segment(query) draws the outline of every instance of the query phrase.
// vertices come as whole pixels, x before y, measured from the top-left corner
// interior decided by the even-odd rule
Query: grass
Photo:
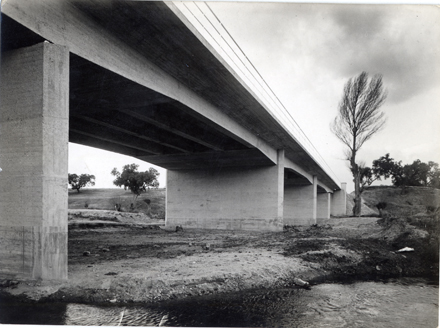
[[[119,203],[122,205],[121,210],[125,212],[140,212],[148,214],[152,217],[161,218],[165,218],[165,189],[150,189],[140,195],[135,203],[132,192],[121,188],[84,188],[86,189],[81,189],[79,193],[75,190],[69,190],[68,203],[68,209],[88,209],[111,210],[115,210],[115,204]],[[146,201],[146,200],[150,200],[149,206]],[[133,204],[133,208],[131,208],[131,204]]]

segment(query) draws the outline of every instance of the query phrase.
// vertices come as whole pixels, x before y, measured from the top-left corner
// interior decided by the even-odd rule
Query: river
[[[156,306],[128,305],[94,305],[54,303],[32,304],[9,301],[0,303],[0,324],[22,324],[93,325],[158,326],[227,327],[369,327],[438,327],[438,305],[439,301],[438,284],[431,284],[422,279],[399,279],[386,282],[360,282],[349,284],[322,284],[314,286],[310,289],[287,289],[250,291],[223,295],[206,296],[183,301],[172,301],[161,303]]]

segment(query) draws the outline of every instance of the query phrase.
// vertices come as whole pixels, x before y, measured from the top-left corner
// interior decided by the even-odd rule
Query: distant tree
[[[383,159],[385,157],[380,157],[382,158],[373,162],[373,168],[368,167],[363,163],[359,163],[360,181],[360,191],[361,193],[374,182],[382,179],[382,177],[386,179],[390,177],[390,173],[384,170],[382,166],[384,164]]]
[[[432,161],[425,163],[417,159],[411,164],[402,165],[401,161],[397,162],[387,154],[381,157],[377,160],[373,161],[373,173],[378,176],[383,177],[386,179],[391,177],[393,185],[400,187],[413,186],[424,186],[436,188],[440,188],[440,172],[439,165]]]
[[[71,188],[79,193],[81,188],[88,186],[94,186],[95,184],[95,176],[93,175],[86,174],[82,174],[78,176],[77,174],[70,174],[69,172],[68,177],[68,184],[71,185]]]
[[[360,181],[361,186],[360,189],[361,193],[369,186],[374,182],[383,179],[381,178],[387,179],[391,177],[399,169],[398,167],[399,163],[394,162],[394,159],[389,157],[389,154],[384,155],[377,160],[374,160],[372,168],[368,167],[363,163],[359,163]]]
[[[374,171],[374,170],[369,167],[364,166],[361,164],[359,164],[360,178],[360,192],[362,193],[365,189],[367,187],[371,185],[374,181],[379,180],[380,180],[380,176],[376,175]]]
[[[153,168],[149,168],[146,172],[139,172],[138,169],[139,165],[135,164],[129,164],[123,166],[122,173],[115,168],[110,173],[117,178],[113,182],[113,184],[119,187],[124,187],[124,189],[129,189],[134,195],[134,201],[136,201],[138,196],[143,192],[144,192],[150,187],[158,187],[159,183],[157,179],[159,175],[159,172]]]
[[[429,161],[428,164],[430,168],[429,172],[428,173],[428,186],[435,188],[440,189],[440,173],[439,164],[432,161]]]
[[[346,156],[349,163],[354,182],[355,192],[353,215],[360,216],[361,212],[362,174],[365,174],[365,170],[357,163],[356,158],[358,152],[364,143],[372,137],[376,133],[383,128],[386,121],[384,114],[379,109],[386,99],[387,94],[383,87],[382,76],[377,74],[370,79],[367,72],[362,72],[361,74],[348,80],[344,87],[342,99],[339,104],[339,112],[330,127],[332,132],[347,146]]]
[[[393,176],[393,182],[395,186],[399,186],[403,187],[408,186],[422,186],[438,188],[440,187],[440,171],[437,163],[431,161],[427,163],[422,162],[418,159],[411,164],[408,164],[403,166],[399,165],[396,169]]]
[[[375,175],[379,177],[379,181],[382,176],[385,179],[392,177],[400,163],[395,162],[393,158],[390,157],[389,153],[388,153],[384,156],[382,156],[378,159],[373,161],[373,164],[372,169]]]

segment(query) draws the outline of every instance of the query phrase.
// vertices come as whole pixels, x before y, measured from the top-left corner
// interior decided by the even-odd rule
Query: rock
[[[306,287],[310,286],[309,282],[303,280],[299,278],[294,278],[293,283],[294,281],[295,285],[302,287]]]
[[[161,319],[160,324],[159,322],[159,327],[161,326],[165,326],[165,325],[168,320],[168,315],[164,315]]]
[[[414,250],[414,248],[406,247],[403,248],[398,250],[397,249],[396,253],[405,252],[413,252]]]
[[[101,251],[105,252],[109,252],[111,250],[108,248],[102,248]]]
[[[90,256],[91,254],[91,252],[89,251],[84,251],[83,254],[83,256]]]

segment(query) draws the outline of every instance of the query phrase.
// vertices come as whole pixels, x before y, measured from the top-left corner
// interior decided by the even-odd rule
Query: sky
[[[381,73],[388,97],[381,109],[387,117],[387,122],[383,130],[366,142],[359,153],[358,159],[370,167],[373,160],[389,153],[392,158],[405,164],[411,163],[415,160],[440,162],[440,8],[432,5],[370,5],[318,4],[226,2],[209,2],[209,6],[235,41],[276,95],[327,163],[340,182],[347,182],[348,192],[353,191],[353,182],[344,153],[345,147],[331,132],[329,126],[336,116],[344,85],[348,79],[364,71],[372,75]],[[96,187],[112,187],[113,177],[109,173],[115,166],[120,170],[124,164],[138,163],[142,171],[154,166],[160,173],[160,186],[165,187],[166,171],[150,164],[128,157],[69,143],[69,173],[87,173],[96,175]]]

